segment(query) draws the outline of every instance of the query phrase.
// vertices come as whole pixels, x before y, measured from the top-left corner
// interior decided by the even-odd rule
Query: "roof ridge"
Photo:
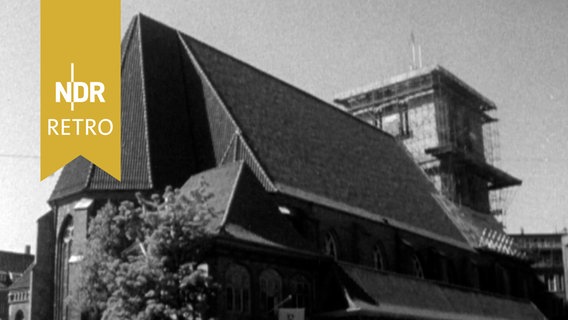
[[[78,193],[83,191],[89,188],[90,185],[92,180],[92,176],[94,175],[94,166],[95,166],[92,162],[88,161],[90,162],[89,169],[85,183],[82,189],[77,192]]]
[[[178,40],[182,43],[183,47],[188,55],[190,59],[198,68],[198,72],[204,75],[204,76],[207,81],[207,83],[215,95],[219,100],[223,110],[228,116],[230,122],[234,125],[238,132],[242,132],[242,129],[235,119],[235,118],[227,107],[224,100],[217,91],[211,81],[209,75],[205,71],[201,63],[193,53],[191,49],[188,45],[184,40],[182,34],[179,30],[174,30],[178,36]],[[183,36],[189,37],[193,40],[196,40],[191,37],[183,34]]]
[[[151,165],[151,159],[150,140],[148,120],[148,108],[146,86],[146,82],[144,66],[144,54],[142,36],[142,32],[141,21],[142,17],[147,17],[139,13],[136,17],[137,26],[138,30],[138,48],[140,55],[140,73],[142,85],[142,89],[143,113],[144,121],[145,149],[147,156],[147,160],[146,164],[147,174],[149,181],[149,185],[151,189],[155,187],[154,186]]]
[[[16,252],[4,250],[0,250],[0,254],[9,254],[25,256],[33,256],[35,255],[24,253]]]
[[[238,136],[237,131],[235,131],[232,135],[230,140],[220,160],[219,159],[219,164],[225,164],[233,161],[226,161],[229,156],[229,152],[230,152],[233,145],[236,150],[236,143]]]
[[[125,36],[126,40],[126,46],[125,44],[124,49],[121,53],[121,71],[122,71],[127,54],[126,54],[129,48],[133,37],[135,25],[136,25],[139,19],[140,18],[137,14],[131,22],[130,22],[126,32],[124,36]],[[124,38],[123,41],[125,40]]]
[[[258,168],[260,172],[259,173],[264,179],[261,180],[258,176],[260,182],[264,185],[263,180],[267,181],[268,186],[264,186],[271,192],[278,191],[276,184],[272,180],[268,174],[268,173],[252,149],[249,145],[246,138],[241,132],[237,132],[237,139],[236,143],[241,143],[244,147],[245,151],[249,154],[255,164]],[[249,164],[254,173],[253,166]]]
[[[230,195],[226,205],[226,211],[221,222],[219,227],[223,232],[229,216],[229,212],[236,193],[236,191],[239,185],[244,169],[244,161],[240,160],[236,162],[238,166],[238,171],[232,186]]]
[[[319,97],[279,78],[247,62],[233,56],[216,48],[177,29],[175,29],[165,24],[158,22],[160,24],[176,31],[177,33],[189,38],[198,43],[221,55],[226,57],[235,62],[253,70],[254,71],[274,80],[283,85],[293,90],[294,90],[310,99],[317,101],[319,106],[323,107],[323,105],[339,113],[347,119],[365,124],[374,130],[391,138],[395,139],[392,135],[362,120],[339,108],[330,102],[326,101]],[[155,22],[156,20],[146,17]],[[199,61],[196,57],[195,61]]]
[[[258,157],[254,152],[247,142],[247,138],[238,122],[233,115],[227,106],[225,101],[212,82],[209,76],[202,65],[202,63],[192,51],[189,44],[183,39],[183,35],[194,41],[196,41],[202,45],[212,49],[219,53],[223,54],[223,53],[191,37],[176,30],[179,41],[181,41],[186,52],[196,67],[197,71],[203,75],[207,83],[217,99],[218,99],[223,110],[227,115],[229,119],[236,129],[237,143],[242,139],[243,145],[248,153],[250,154],[253,161],[258,165],[261,174],[266,180],[271,188],[271,191],[277,190],[276,186],[272,178],[269,176],[265,167],[260,161]]]

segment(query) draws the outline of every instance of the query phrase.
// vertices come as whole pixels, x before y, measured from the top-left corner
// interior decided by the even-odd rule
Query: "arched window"
[[[281,302],[282,282],[280,275],[276,271],[272,269],[267,269],[262,272],[259,277],[260,287],[260,307],[263,312],[267,312],[274,311],[275,307]]]
[[[16,313],[16,314],[14,319],[17,320],[24,320],[24,314],[22,310],[18,310]]]
[[[69,319],[69,311],[67,306],[65,306],[65,301],[69,293],[69,283],[70,269],[69,261],[72,252],[73,238],[73,232],[74,228],[72,216],[68,216],[65,220],[61,227],[58,241],[57,250],[58,259],[57,260],[57,275],[58,279],[57,283],[56,306],[56,319],[61,320]]]
[[[412,258],[412,267],[413,275],[419,278],[424,278],[424,273],[422,265],[417,255],[413,253]]]
[[[292,278],[291,285],[291,291],[293,307],[296,308],[306,308],[309,306],[310,290],[310,285],[306,278],[302,276],[296,276]]]
[[[379,242],[374,246],[373,251],[373,265],[376,270],[384,270],[386,269],[386,265],[384,253],[384,249],[382,243]]]
[[[250,276],[248,271],[244,267],[236,265],[231,265],[226,272],[226,296],[227,310],[231,312],[240,313],[250,313]]]
[[[338,258],[337,249],[337,243],[335,238],[332,232],[328,232],[325,237],[324,242],[324,253],[331,256],[336,259]]]

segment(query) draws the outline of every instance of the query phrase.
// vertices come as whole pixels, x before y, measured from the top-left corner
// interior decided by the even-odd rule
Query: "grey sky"
[[[516,192],[508,211],[506,221],[509,231],[518,232],[522,226],[526,232],[552,232],[568,225],[568,18],[568,1],[547,1],[258,1],[122,0],[122,34],[134,13],[142,12],[328,101],[337,93],[407,71],[410,60],[409,38],[412,31],[421,45],[425,64],[441,64],[498,105],[500,121],[502,168],[523,179],[523,185]],[[39,1],[3,1],[0,10],[0,207],[4,211],[0,224],[0,250],[22,251],[26,243],[35,247],[36,219],[48,210],[46,201],[57,177],[39,183],[39,159],[5,155],[39,155]]]

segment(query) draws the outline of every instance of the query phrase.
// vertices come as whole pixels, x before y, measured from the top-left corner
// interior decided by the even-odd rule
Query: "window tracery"
[[[241,313],[250,313],[250,276],[248,271],[244,267],[237,265],[231,265],[226,272],[226,296],[227,310],[232,312]]]

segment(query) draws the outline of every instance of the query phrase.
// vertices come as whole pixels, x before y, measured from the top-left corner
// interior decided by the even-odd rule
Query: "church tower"
[[[496,105],[467,84],[441,66],[435,66],[415,70],[369,86],[351,91],[336,97],[335,102],[352,115],[390,134],[401,141],[438,189],[447,197],[456,203],[484,213],[501,214],[503,209],[503,190],[522,184],[520,180],[494,166],[497,152],[495,124],[498,120],[489,114],[496,109]]]

